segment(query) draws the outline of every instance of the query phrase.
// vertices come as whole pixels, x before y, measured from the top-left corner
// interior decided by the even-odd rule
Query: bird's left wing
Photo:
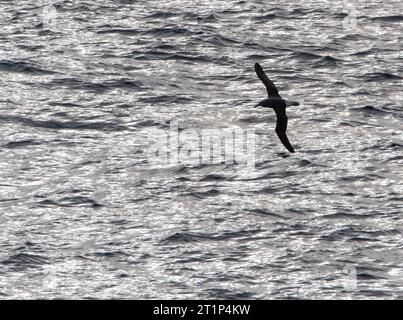
[[[283,145],[287,148],[289,152],[293,153],[295,152],[287,137],[286,132],[287,128],[288,120],[285,109],[285,107],[281,108],[278,108],[274,109],[276,113],[277,117],[277,120],[276,127],[275,131]]]

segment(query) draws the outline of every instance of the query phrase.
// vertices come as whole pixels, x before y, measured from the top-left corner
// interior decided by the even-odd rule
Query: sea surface
[[[126,0],[48,1],[0,1],[0,299],[403,299],[402,183],[403,167],[402,49],[403,5],[401,0],[309,1]],[[236,131],[253,137],[254,147],[247,152],[252,162],[200,159],[197,152],[208,128],[219,134]],[[252,107],[266,97],[266,90],[254,73],[254,63],[259,61],[284,98],[299,101],[301,106],[288,108],[288,136],[296,151],[290,155],[274,133],[276,119],[273,110]],[[165,142],[178,133],[179,145]]]

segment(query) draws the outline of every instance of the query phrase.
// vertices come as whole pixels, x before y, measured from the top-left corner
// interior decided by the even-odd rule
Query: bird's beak
[[[255,108],[259,107],[259,103],[258,105],[255,105],[254,108]]]

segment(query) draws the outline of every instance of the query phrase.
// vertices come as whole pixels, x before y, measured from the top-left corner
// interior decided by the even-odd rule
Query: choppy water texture
[[[340,1],[100,1],[0,1],[0,132],[0,298],[19,298],[247,298],[256,299],[403,298],[402,262],[402,70],[401,41],[403,17],[401,1],[356,1],[349,5]],[[191,164],[167,167],[150,162],[147,155],[153,137],[158,140],[175,119],[182,129],[227,128],[253,129],[256,133],[256,167],[247,167],[241,164]],[[274,133],[275,119],[273,111],[251,108],[267,94],[252,69],[255,61],[262,64],[284,97],[300,101],[301,106],[289,109],[289,138],[297,152],[290,157]]]

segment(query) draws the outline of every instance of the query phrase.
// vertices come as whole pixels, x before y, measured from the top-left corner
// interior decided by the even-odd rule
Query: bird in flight
[[[258,77],[263,83],[267,90],[268,98],[263,100],[257,105],[255,107],[261,106],[267,108],[271,108],[275,111],[277,118],[276,127],[275,131],[283,145],[287,148],[289,152],[294,153],[294,149],[290,143],[286,134],[288,119],[286,113],[286,107],[293,106],[297,106],[300,104],[298,102],[282,99],[278,92],[278,90],[274,84],[267,76],[260,65],[261,64],[255,63],[255,71]]]

